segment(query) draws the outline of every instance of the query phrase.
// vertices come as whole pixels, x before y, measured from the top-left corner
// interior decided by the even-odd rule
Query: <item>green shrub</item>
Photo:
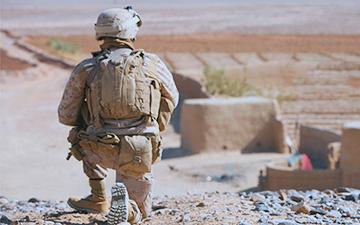
[[[235,97],[246,96],[260,96],[276,100],[280,103],[287,101],[294,101],[298,98],[295,93],[291,92],[287,89],[278,87],[266,87],[266,84],[261,89],[261,85],[257,87],[249,83],[246,76],[252,76],[246,71],[239,71],[236,73],[232,72],[226,73],[224,69],[213,69],[206,66],[203,72],[205,79],[205,87],[208,93],[212,95],[218,95]],[[240,77],[239,73],[242,73]],[[268,82],[265,79],[264,82]]]
[[[260,95],[261,93],[254,87],[248,83],[246,78],[234,78],[226,75],[224,69],[212,69],[208,67],[205,67],[204,71],[205,83],[205,87],[208,92],[213,95],[222,95],[235,97],[251,95]]]
[[[52,38],[52,39],[49,40],[47,44],[53,50],[59,52],[75,54],[75,53],[79,52],[80,48],[80,46],[76,44],[70,43],[57,39]]]

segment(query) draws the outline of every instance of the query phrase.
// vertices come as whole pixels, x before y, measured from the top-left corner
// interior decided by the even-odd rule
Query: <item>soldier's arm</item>
[[[179,99],[179,94],[172,75],[162,60],[157,56],[153,54],[149,54],[146,58],[145,63],[145,67],[150,70],[153,66],[157,77],[160,81],[161,100],[160,105],[159,115],[157,120],[158,122],[160,131],[164,131],[170,120],[171,115],[178,103]],[[155,64],[154,68],[153,65],[150,64]]]
[[[60,123],[71,126],[80,126],[79,122],[80,114],[81,107],[84,102],[85,96],[85,89],[87,77],[89,72],[93,66],[93,62],[90,58],[80,63],[75,68],[72,72],[70,77],[65,87],[61,101],[58,108],[58,118]]]

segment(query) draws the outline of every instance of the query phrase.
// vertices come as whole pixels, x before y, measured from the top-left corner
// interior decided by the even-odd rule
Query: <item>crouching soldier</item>
[[[178,103],[178,92],[171,74],[165,65],[156,55],[134,49],[135,37],[142,23],[141,18],[130,6],[124,9],[115,8],[103,11],[98,17],[95,25],[96,39],[103,42],[100,46],[101,51],[94,53],[92,58],[86,59],[76,66],[72,73],[66,86],[58,110],[59,122],[72,127],[68,139],[72,143],[71,154],[77,159],[82,161],[84,173],[88,176],[91,194],[84,198],[68,198],[68,205],[76,210],[94,213],[107,213],[108,224],[117,224],[122,222],[139,223],[141,219],[147,217],[151,210],[151,189],[152,183],[151,168],[153,163],[161,158],[161,138],[159,133],[164,130],[169,122],[171,114]],[[109,203],[105,193],[104,179],[107,174],[107,169],[116,169],[116,183],[112,190],[111,204]]]

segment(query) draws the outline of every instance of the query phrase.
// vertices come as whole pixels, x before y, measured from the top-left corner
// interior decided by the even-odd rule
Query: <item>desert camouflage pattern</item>
[[[169,122],[171,114],[178,103],[179,95],[174,81],[172,75],[165,65],[158,56],[144,52],[144,73],[150,76],[156,76],[159,81],[160,89],[160,104],[158,119],[150,123],[146,122],[135,127],[130,127],[123,129],[120,137],[116,132],[116,135],[109,139],[108,135],[100,136],[92,135],[90,127],[93,121],[86,116],[83,110],[87,108],[86,99],[86,95],[89,75],[97,62],[95,58],[86,59],[76,66],[71,75],[66,85],[58,110],[59,121],[66,125],[77,127],[76,131],[80,131],[71,142],[79,153],[79,158],[82,160],[84,173],[88,176],[90,180],[100,180],[106,177],[109,168],[116,170],[116,178],[118,182],[124,183],[129,193],[130,200],[129,213],[129,222],[134,223],[138,222],[149,214],[151,210],[151,188],[152,184],[151,165],[153,163],[161,158],[161,138],[158,132],[164,130]],[[132,51],[128,48],[119,48],[118,43],[105,43],[100,48],[121,51],[129,55]],[[128,154],[126,159],[120,157],[119,152],[123,151],[128,152],[137,152],[137,148],[141,149],[138,154]],[[99,139],[92,144],[91,139],[95,137]],[[132,164],[141,166],[128,166]],[[130,161],[128,165],[124,162]],[[110,139],[112,143],[107,143]],[[139,141],[138,146],[135,142]],[[137,129],[134,135],[134,129]]]
[[[69,80],[66,85],[58,110],[59,121],[65,125],[74,126],[80,126],[81,111],[85,98],[86,83],[91,70],[93,69],[96,64],[96,60],[93,58],[90,59],[86,59],[76,66],[71,75]],[[144,60],[144,67],[145,73],[153,74],[151,66],[154,61],[156,62],[156,75],[160,81],[160,86],[161,98],[159,114],[157,124],[149,124],[148,130],[155,126],[160,126],[160,131],[164,130],[167,124],[171,114],[178,102],[179,98],[179,94],[174,81],[172,75],[160,58],[154,54],[145,53]],[[123,51],[129,51],[130,52],[127,48]]]
[[[97,21],[94,27],[96,34],[97,41],[104,37],[112,37],[126,39],[130,38],[135,38],[137,34],[142,23],[140,16],[137,12],[130,7],[123,8],[125,9],[117,8],[107,9],[100,13],[97,19]]]
[[[147,217],[151,213],[152,201],[151,190],[153,182],[153,177],[151,173],[144,173],[139,175],[135,177],[124,174],[124,171],[118,170],[116,172],[116,182],[124,183],[128,191],[130,200],[129,213],[129,221],[131,224],[139,222],[143,218]],[[90,180],[99,180],[103,179],[107,177],[108,170],[101,166],[90,161],[85,157],[83,160],[83,168],[84,172]]]

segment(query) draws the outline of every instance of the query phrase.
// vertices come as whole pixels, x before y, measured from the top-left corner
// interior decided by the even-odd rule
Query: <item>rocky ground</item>
[[[281,224],[285,225],[306,224],[360,224],[360,190],[347,188],[339,188],[335,190],[326,190],[322,192],[315,190],[306,191],[282,190],[275,192],[266,191],[253,193],[240,192],[238,193],[231,193],[227,192],[223,193],[216,192],[192,195],[190,194],[178,197],[171,197],[165,196],[154,199],[153,210],[150,217],[142,223],[147,224],[236,224],[240,225],[253,224]],[[65,202],[42,201],[35,198],[24,201],[9,200],[4,197],[0,197],[0,224],[93,224],[106,224],[104,216],[92,214],[83,214],[77,213],[70,209]]]

